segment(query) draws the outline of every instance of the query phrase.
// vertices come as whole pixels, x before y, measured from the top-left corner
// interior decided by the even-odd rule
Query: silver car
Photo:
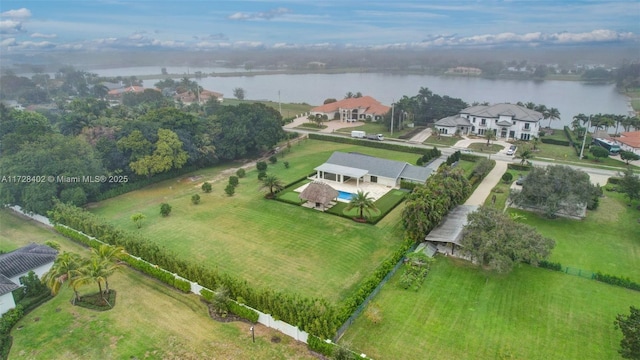
[[[515,145],[511,145],[509,149],[507,150],[506,154],[509,155],[514,155],[517,149],[517,146]]]

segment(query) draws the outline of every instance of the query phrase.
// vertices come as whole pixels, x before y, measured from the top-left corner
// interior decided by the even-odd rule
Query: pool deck
[[[350,180],[344,183],[337,182],[326,180],[319,180],[314,177],[308,179],[315,181],[321,181],[329,185],[336,190],[354,194],[360,191],[368,192],[370,197],[375,201],[376,201],[394,188],[372,183],[366,183],[360,182],[359,187],[356,184],[356,180]],[[309,183],[306,183],[293,191],[300,193],[307,187]],[[337,201],[348,203],[348,200],[338,198]]]

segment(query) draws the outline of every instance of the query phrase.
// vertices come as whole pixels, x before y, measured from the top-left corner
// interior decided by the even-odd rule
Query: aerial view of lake
[[[373,97],[385,104],[389,104],[405,95],[410,96],[416,95],[421,87],[426,87],[435,93],[463,99],[466,103],[479,102],[497,103],[502,102],[532,102],[558,108],[561,114],[561,120],[553,122],[553,127],[570,124],[574,116],[580,113],[589,114],[604,113],[623,114],[627,115],[631,109],[627,97],[617,92],[614,84],[590,84],[574,81],[551,81],[493,80],[471,77],[458,77],[419,75],[404,75],[373,73],[349,73],[345,74],[304,74],[300,75],[282,74],[252,76],[240,75],[236,77],[209,77],[198,80],[199,84],[205,89],[223,93],[228,98],[233,98],[233,89],[239,87],[245,89],[246,99],[265,100],[321,105],[326,98],[342,99],[347,92],[359,92]],[[151,87],[161,79],[144,80],[145,87]],[[157,75],[158,69],[154,68]]]

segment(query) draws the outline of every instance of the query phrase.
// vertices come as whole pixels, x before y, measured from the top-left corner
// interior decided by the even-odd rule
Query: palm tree
[[[275,192],[282,190],[283,186],[279,179],[274,175],[267,175],[263,180],[263,188],[268,188],[269,190],[269,196],[273,198],[274,190],[277,191]]]
[[[536,106],[536,104],[532,102],[527,102],[527,103],[523,105],[528,109],[533,110],[535,110]]]
[[[547,127],[551,128],[551,121],[554,120],[559,120],[560,118],[560,114],[558,109],[552,107],[547,110],[545,114],[545,117],[549,119],[549,126]]]
[[[359,190],[351,199],[351,200],[345,209],[346,212],[354,208],[359,208],[359,218],[364,219],[363,213],[366,212],[369,216],[372,211],[377,211],[373,198],[369,197],[369,193]]]
[[[485,138],[487,139],[487,144],[485,145],[489,146],[491,140],[495,140],[496,139],[496,135],[493,130],[489,129],[485,134]]]
[[[518,156],[521,160],[520,164],[523,165],[530,159],[533,158],[533,153],[530,149],[526,148],[523,148],[523,149]]]
[[[55,297],[63,284],[68,281],[68,285],[73,288],[75,296],[75,300],[79,299],[77,288],[74,284],[73,280],[77,270],[82,266],[82,259],[78,254],[66,252],[64,252],[58,256],[50,270],[44,275],[42,280],[51,291]]]
[[[104,293],[102,289],[102,284],[108,275],[107,263],[103,261],[97,256],[92,256],[80,269],[76,271],[77,276],[74,276],[72,283],[73,286],[83,286],[94,282],[97,283],[101,300],[108,303],[104,297]]]
[[[100,261],[105,262],[105,293],[109,293],[108,277],[124,266],[120,260],[126,255],[125,249],[121,246],[112,246],[104,244],[97,249],[92,249],[94,256],[98,257]]]

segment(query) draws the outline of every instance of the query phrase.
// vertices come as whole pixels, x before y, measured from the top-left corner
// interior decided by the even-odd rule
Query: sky
[[[2,0],[0,4],[0,52],[16,53],[34,51],[95,51],[115,49],[147,49],[206,50],[252,48],[280,49],[287,48],[352,48],[397,49],[452,48],[506,46],[581,45],[597,43],[623,43],[638,44],[640,54],[640,0],[567,1],[528,0],[458,1],[454,0],[414,1],[373,0],[313,1],[293,0],[289,1],[133,0],[54,0],[22,1]]]

